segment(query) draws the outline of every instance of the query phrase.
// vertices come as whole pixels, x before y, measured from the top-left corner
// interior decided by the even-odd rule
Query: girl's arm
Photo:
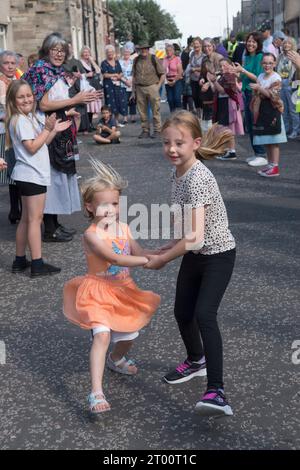
[[[189,251],[195,250],[199,250],[203,245],[204,238],[205,216],[205,206],[200,207],[192,210],[192,232],[188,234],[171,248],[159,255],[153,256],[149,255],[150,260],[145,267],[151,269],[159,269],[169,262],[183,255]]]
[[[213,82],[213,84],[215,88],[219,93],[224,94],[225,94],[225,92],[224,88],[220,85],[218,81],[217,80]]]
[[[22,140],[22,143],[26,150],[32,155],[33,155],[46,143],[49,136],[53,130],[54,130],[56,121],[56,117],[55,113],[53,113],[48,117],[47,117],[45,122],[45,126],[41,133],[34,139],[28,140]]]
[[[159,249],[153,250],[141,247],[137,241],[132,238],[130,238],[130,243],[131,253],[135,256],[142,256],[146,257],[149,255],[154,255],[159,254],[161,253],[161,249]]]
[[[84,233],[84,240],[87,244],[91,251],[102,258],[106,261],[114,265],[118,266],[131,267],[142,266],[146,264],[149,260],[145,256],[125,255],[120,255],[113,252],[111,250],[108,246],[105,241],[101,240],[95,233]]]
[[[254,74],[248,71],[239,64],[235,64],[235,68],[234,69],[236,73],[241,73],[247,76],[251,81],[256,82],[257,82],[257,76]]]

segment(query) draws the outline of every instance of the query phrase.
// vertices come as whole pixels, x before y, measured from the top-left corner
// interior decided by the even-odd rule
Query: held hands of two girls
[[[250,83],[250,88],[253,90],[258,92],[259,90],[260,92],[261,87],[260,85],[256,83],[252,83],[251,85]]]

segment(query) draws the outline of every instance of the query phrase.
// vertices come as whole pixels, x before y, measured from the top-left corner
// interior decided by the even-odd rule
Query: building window
[[[6,50],[6,26],[4,25],[0,25],[0,50]]]

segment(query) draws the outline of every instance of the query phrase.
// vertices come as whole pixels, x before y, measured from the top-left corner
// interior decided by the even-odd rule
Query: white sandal
[[[116,362],[111,359],[111,354],[109,354],[107,358],[107,367],[112,370],[121,374],[130,375],[136,375],[136,372],[131,372],[129,371],[129,367],[135,365],[134,361],[131,360],[127,360],[125,356],[123,356],[120,360],[116,361]]]
[[[90,409],[90,412],[94,414],[99,414],[111,410],[110,406],[105,397],[102,391],[99,391],[95,392],[91,392],[88,396],[88,401]],[[100,410],[95,409],[96,406],[100,404],[105,404],[105,402],[108,406],[108,408]]]

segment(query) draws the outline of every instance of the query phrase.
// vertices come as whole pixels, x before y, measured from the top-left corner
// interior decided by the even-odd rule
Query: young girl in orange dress
[[[134,339],[139,335],[138,331],[149,323],[160,302],[160,297],[152,292],[140,290],[129,275],[129,267],[144,266],[148,261],[147,254],[132,237],[128,225],[119,222],[119,199],[121,191],[127,186],[127,182],[113,169],[98,161],[92,160],[92,165],[96,173],[94,177],[86,181],[82,188],[84,206],[92,220],[92,224],[84,233],[83,242],[88,269],[86,276],[73,278],[64,285],[64,314],[72,322],[84,329],[92,329],[93,341],[90,353],[91,392],[88,397],[89,406],[92,413],[100,413],[110,410],[110,406],[104,395],[102,385],[106,355],[110,342],[114,342],[114,347],[107,359],[107,366],[111,369],[122,374],[133,375],[137,373],[137,369],[132,361],[127,360],[126,356],[132,346]]]

